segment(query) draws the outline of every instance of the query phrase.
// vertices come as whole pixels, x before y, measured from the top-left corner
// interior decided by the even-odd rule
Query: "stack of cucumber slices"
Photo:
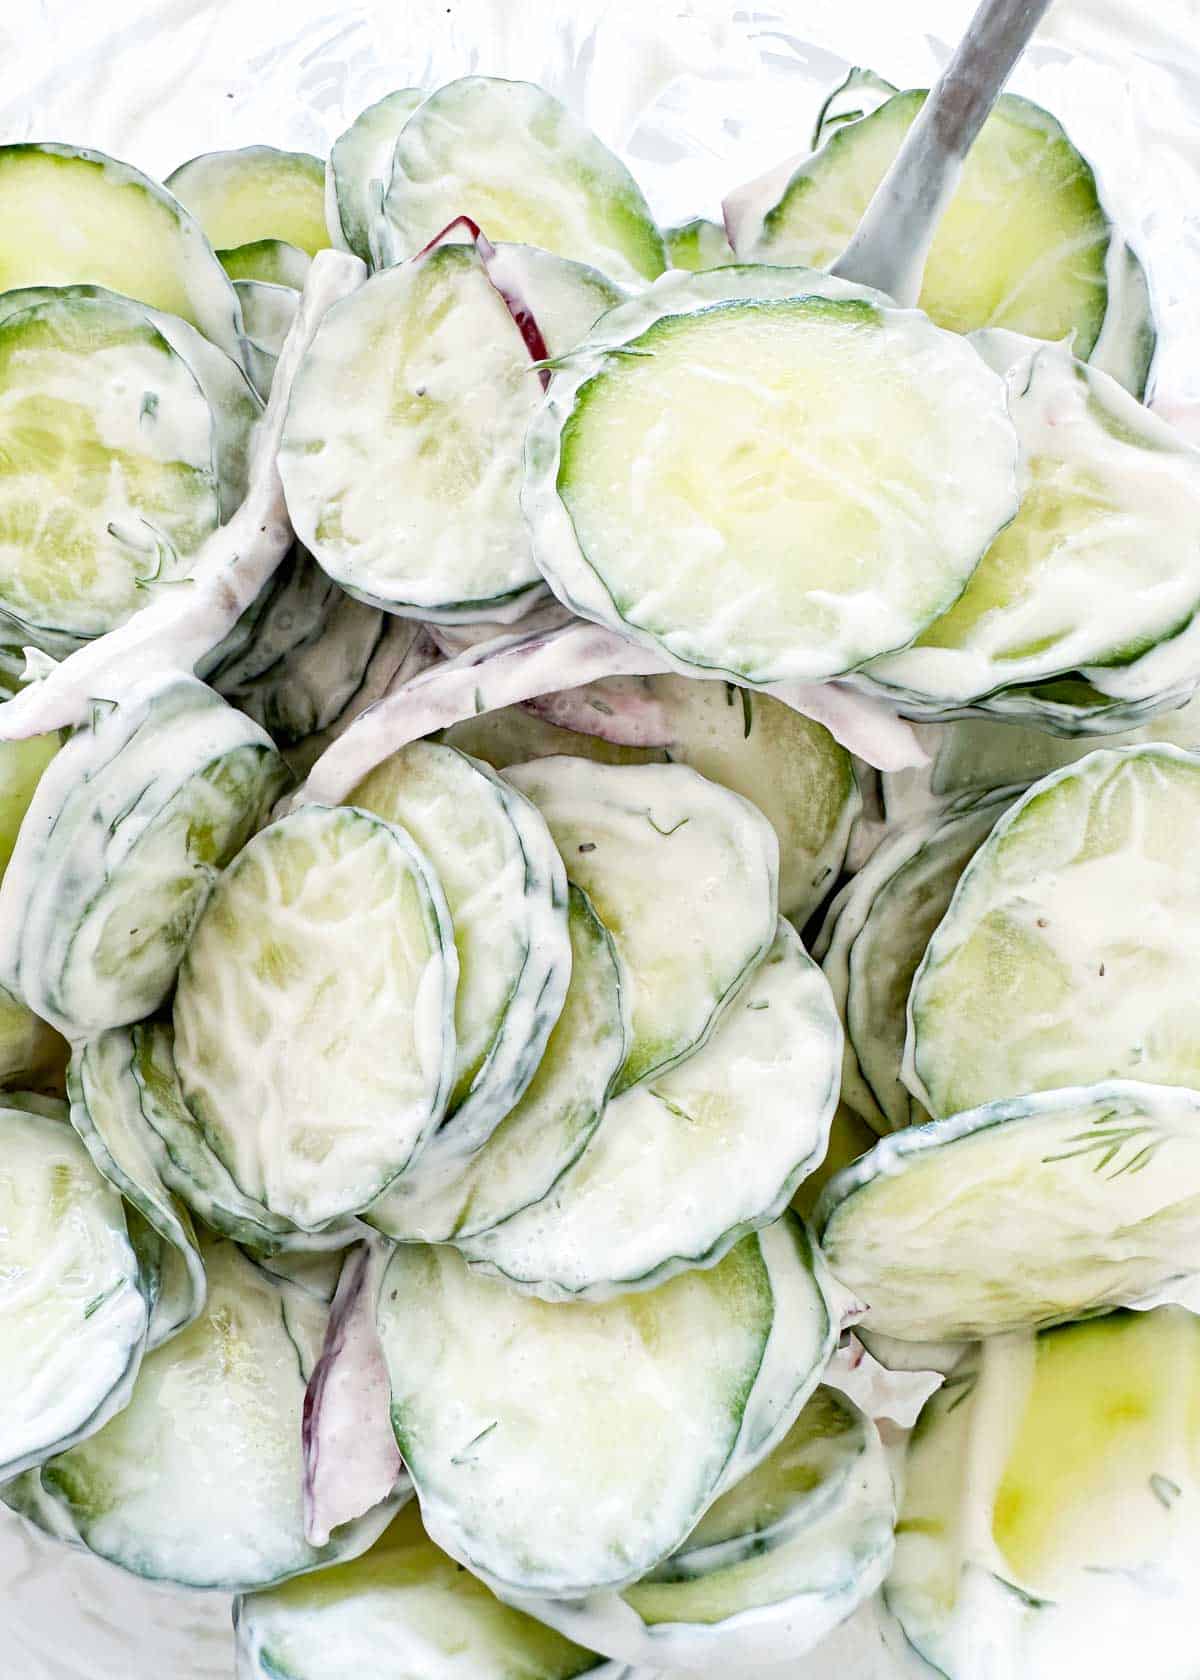
[[[946,1680],[1061,1680],[1086,1650],[1089,1673],[1189,1680],[1200,1503],[1200,558],[1200,455],[1146,405],[1155,341],[1150,287],[1087,162],[1052,115],[1006,94],[985,123],[933,237],[917,307],[833,271],[927,95],[857,70],[824,106],[810,153],[731,195],[723,219],[662,229],[624,164],[544,90],[480,75],[380,99],[319,158],[260,145],[186,160],[160,186],[129,165],[61,143],[0,146],[0,396],[0,1339],[0,1501],[50,1535],[155,1583],[232,1594],[238,1680],[625,1680],[799,1659],[880,1599],[923,1669]]]

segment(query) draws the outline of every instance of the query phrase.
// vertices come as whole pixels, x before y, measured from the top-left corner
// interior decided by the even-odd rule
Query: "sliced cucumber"
[[[382,266],[379,248],[384,194],[389,184],[396,141],[401,129],[425,97],[420,89],[403,89],[392,92],[363,110],[332,145],[326,179],[326,220],[335,244],[354,252],[371,267]]]
[[[847,1042],[843,1092],[880,1134],[899,1130],[928,1116],[902,1082],[908,996],[929,942],[948,907],[962,873],[1016,793],[1008,788],[953,808],[929,822],[915,824],[886,838],[865,868],[852,879],[824,966],[843,1014]]]
[[[522,242],[594,266],[621,284],[637,285],[658,276],[667,264],[663,241],[640,190],[621,162],[557,100],[531,84],[474,75],[446,85],[425,101],[399,130],[384,208],[397,258],[416,252],[457,216],[471,216],[492,241]]]
[[[725,1663],[784,1662],[812,1649],[878,1588],[892,1558],[895,1503],[891,1476],[878,1431],[870,1419],[834,1390],[823,1386],[815,1391],[786,1437],[760,1466],[712,1505],[677,1553],[619,1594],[609,1593],[571,1604],[555,1600],[538,1610],[553,1627],[641,1667],[692,1670]]]
[[[64,1074],[69,1048],[58,1033],[34,1014],[21,999],[0,985],[0,1088],[42,1088],[49,1083],[61,1091],[60,1075]],[[0,743],[0,878],[8,867],[23,820],[40,778],[62,744],[58,732],[48,735]]]
[[[1200,1413],[1200,1321],[1179,1309],[1120,1314],[1031,1336],[997,1338],[982,1344],[929,1401],[908,1447],[905,1492],[886,1600],[918,1653],[950,1680],[977,1680],[981,1674],[1050,1680],[1075,1671],[1082,1652],[1096,1680],[1151,1673],[1162,1680],[1189,1680],[1194,1672],[1194,1584],[1200,1553],[1200,1487],[1197,1483],[1197,1417]]]
[[[431,1181],[483,1144],[522,1096],[537,1069],[564,1003],[573,960],[567,925],[567,884],[562,862],[539,810],[485,766],[444,745],[416,741],[388,759],[353,790],[347,802],[405,830],[434,866],[444,891],[454,931],[459,975],[455,1012],[456,1057],[447,1119],[427,1147],[415,1175]]]
[[[618,1088],[623,1089],[672,1066],[701,1045],[725,1005],[766,952],[776,932],[778,844],[768,822],[749,802],[680,765],[610,766],[566,757],[540,760],[506,771],[506,778],[541,810],[562,855],[569,878],[586,892],[612,936],[629,977],[632,1044]]]
[[[0,292],[31,285],[95,284],[184,318],[235,359],[240,359],[241,322],[235,293],[199,225],[170,193],[131,166],[94,151],[53,143],[21,143],[0,147],[0,222],[9,232],[0,253]]]
[[[973,717],[919,728],[920,738],[931,759],[923,769],[889,773],[882,778],[884,803],[888,821],[926,812],[932,803],[1007,786],[1024,786],[1087,755],[1099,746],[1116,747],[1161,740],[1192,750],[1200,746],[1200,699],[1195,699],[1131,730],[1109,735],[1065,739],[1048,734],[1043,729]]]
[[[501,770],[539,758],[567,755],[606,764],[628,765],[667,762],[666,749],[625,746],[557,725],[519,705],[488,711],[448,727],[440,737],[444,742]]]
[[[1017,510],[1015,432],[1005,410],[1003,383],[968,344],[858,288],[803,272],[730,268],[654,288],[642,303],[611,312],[556,378],[529,432],[524,501],[538,564],[559,598],[582,614],[653,647],[686,672],[695,667],[763,685],[776,681],[818,682],[908,642],[957,598],[989,543]]]
[[[1074,337],[1076,353],[1087,358],[1104,342],[1114,372],[1125,373],[1136,396],[1144,390],[1155,333],[1146,296],[1137,297],[1140,268],[1104,211],[1092,170],[1053,116],[1021,97],[1003,93],[972,147],[957,188],[941,218],[925,266],[919,305],[940,325],[959,332],[996,325],[1048,341]],[[819,138],[820,149],[799,165],[779,192],[763,194],[752,209],[748,199],[734,232],[734,244],[741,258],[827,267],[843,252],[926,96],[922,89],[898,93],[858,121],[843,121]]]
[[[303,287],[311,259],[305,251],[281,239],[263,238],[218,251],[217,255],[236,287],[239,282],[254,282],[299,291]],[[238,294],[242,300],[244,318],[247,293],[243,291]],[[253,337],[252,323],[246,318],[246,327]]]
[[[159,1290],[149,1328],[147,1345],[152,1350],[196,1320],[205,1303],[206,1279],[196,1234],[187,1210],[169,1193],[161,1172],[162,1151],[142,1120],[140,1109],[131,1109],[129,1094],[137,1090],[130,1073],[131,1039],[126,1032],[119,1030],[106,1033],[75,1050],[68,1073],[71,1122],[99,1171],[125,1198],[158,1235],[164,1246]]]
[[[8,641],[31,642],[58,656],[124,621],[149,600],[153,588],[185,576],[190,559],[221,519],[213,414],[193,372],[137,304],[111,296],[100,299],[57,295],[0,321],[0,604]],[[0,204],[3,198],[3,159],[0,153]]]
[[[482,1583],[443,1553],[426,1536],[414,1502],[405,1507],[367,1554],[317,1576],[239,1599],[234,1609],[239,1680],[355,1680],[364,1675],[381,1680],[574,1680],[586,1674],[592,1680],[634,1680],[627,1672],[496,1599]]]
[[[102,1177],[66,1120],[66,1105],[7,1093],[0,1108],[4,1166],[0,1178],[0,1340],[5,1378],[0,1406],[0,1478],[13,1477],[101,1427],[126,1402],[146,1343],[150,1291],[131,1242],[120,1196]]]
[[[324,216],[325,164],[313,155],[257,145],[235,150],[202,154],[179,166],[166,179],[166,186],[199,222],[214,249],[221,251],[268,239],[285,242],[312,256],[330,244]]]
[[[255,388],[264,401],[269,397],[279,356],[284,342],[295,320],[299,305],[299,293],[289,287],[238,278],[235,282],[244,319],[248,360]]]
[[[1200,517],[1200,455],[1106,376],[1075,360],[1063,345],[1043,345],[1007,332],[986,332],[974,337],[981,354],[1009,383],[1010,407],[1031,478],[1015,520],[993,543],[958,601],[906,650],[872,662],[866,674],[901,699],[929,706],[961,707],[1005,685],[1026,684],[1094,666],[1127,666],[1191,620],[1200,604],[1200,568],[1186,535]]]
[[[738,260],[731,247],[723,225],[700,218],[665,230],[664,236],[669,264],[674,269],[696,272],[736,264]]]
[[[366,1220],[394,1240],[455,1241],[489,1229],[545,1196],[583,1150],[603,1117],[608,1094],[626,1058],[628,1038],[620,964],[611,937],[578,887],[571,887],[568,918],[572,963],[566,1000],[529,1086],[484,1145],[454,1172],[430,1178],[421,1162],[416,1170],[402,1175],[366,1213]]]
[[[1117,1081],[995,1103],[888,1138],[830,1183],[816,1217],[824,1251],[837,1277],[868,1306],[863,1326],[903,1340],[955,1340],[1043,1327],[1136,1303],[1200,1272],[1196,1209],[1200,1204],[1200,1094],[1183,1090]]]
[[[193,1587],[243,1591],[359,1554],[379,1535],[396,1508],[392,1500],[345,1529],[325,1548],[309,1547],[303,1536],[300,1425],[305,1386],[305,1344],[320,1344],[326,1310],[319,1301],[272,1279],[226,1241],[213,1239],[202,1247],[210,1287],[205,1311],[195,1324],[144,1359],[130,1403],[96,1435],[3,1489],[4,1501],[38,1525],[136,1574]]]
[[[747,1232],[778,1218],[806,1173],[824,1157],[838,1094],[842,1036],[828,987],[789,923],[781,920],[773,946],[721,1017],[704,1046],[671,1070],[652,1077],[612,1102],[586,1150],[542,1200],[478,1236],[458,1240],[468,1260],[548,1300],[605,1299],[625,1291],[655,1287],[681,1271],[718,1260]]]
[[[263,410],[241,366],[181,317],[141,304],[133,313],[144,318],[188,367],[209,406],[212,420],[213,461],[217,475],[221,521],[229,520],[247,495],[249,477],[249,458],[255,430]],[[29,287],[0,294],[0,322],[35,305],[56,304],[65,311],[80,302],[98,307],[77,312],[74,323],[81,338],[86,338],[89,320],[130,319],[131,301],[99,286],[76,285],[67,287]],[[144,601],[153,598],[153,580],[142,580]]]
[[[779,910],[802,927],[826,895],[843,865],[851,827],[861,805],[850,756],[825,728],[776,699],[725,684],[697,682],[680,676],[641,678],[654,701],[662,707],[672,737],[669,756],[752,801],[773,824],[780,847]]]
[[[1034,785],[998,823],[969,866],[916,974],[910,998],[904,1081],[936,1118],[1007,1096],[1120,1078],[1200,1087],[1200,1051],[1189,1002],[1200,975],[1200,899],[1189,863],[1194,836],[1200,833],[1200,759],[1166,744],[1097,751]]]
[[[262,730],[189,675],[149,678],[75,734],[41,779],[0,890],[0,964],[5,982],[67,1037],[82,1038],[147,1016],[165,1000],[214,879],[264,819],[290,778],[277,753]]]
[[[650,1292],[598,1304],[547,1305],[472,1272],[452,1248],[401,1245],[392,1257],[380,1294],[379,1323],[392,1386],[393,1421],[431,1539],[505,1592],[572,1597],[635,1580],[679,1545],[714,1498],[768,1453],[810,1394],[837,1332],[803,1227],[786,1220],[745,1239],[712,1269],[688,1273]]]
[[[385,608],[439,621],[517,613],[542,589],[518,506],[523,440],[541,393],[527,347],[503,297],[472,246],[447,245],[371,279],[353,298],[329,312],[303,362],[294,386],[280,452],[280,471],[296,531],[333,578],[353,594]],[[570,349],[607,303],[594,272],[545,254],[501,253],[508,267],[518,264],[522,293],[553,351]],[[379,498],[377,486],[387,479],[405,484],[403,498]],[[337,398],[351,380],[357,401],[349,408]]]
[[[458,971],[452,926],[440,885],[421,853],[400,829],[362,811],[308,806],[256,834],[219,880],[194,931],[180,973],[174,1005],[175,1057],[184,1096],[211,1146],[244,1194],[311,1232],[368,1205],[409,1162],[440,1121],[452,1084],[455,1053],[453,1014]]]
[[[125,1126],[141,1137],[144,1146],[156,1161],[162,1180],[205,1224],[254,1252],[259,1262],[270,1267],[286,1262],[308,1263],[315,1250],[317,1266],[334,1265],[334,1275],[324,1298],[331,1299],[339,1261],[327,1259],[328,1253],[344,1247],[357,1235],[354,1221],[333,1222],[319,1233],[302,1232],[293,1222],[274,1213],[240,1189],[185,1103],[174,1059],[174,1036],[170,1024],[151,1021],[133,1029],[116,1093],[122,1106]]]

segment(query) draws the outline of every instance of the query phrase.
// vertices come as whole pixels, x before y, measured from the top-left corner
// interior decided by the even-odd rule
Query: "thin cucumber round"
[[[663,241],[640,190],[619,160],[557,100],[530,83],[476,76],[449,83],[423,102],[398,133],[384,207],[395,258],[413,255],[458,215],[470,215],[492,241],[523,242],[595,267],[620,284],[643,285],[667,266]]]
[[[1088,1674],[1106,1680],[1144,1673],[1166,1680],[1189,1680],[1193,1673],[1194,1584],[1200,1549],[1196,1419],[1200,1412],[1200,1320],[1178,1308],[1115,1315],[1032,1335],[993,1338],[971,1353],[927,1404],[908,1447],[894,1563],[885,1587],[886,1602],[915,1650],[946,1680],[978,1680],[983,1653],[991,1673],[1049,1680],[1071,1673],[1085,1650]]]
[[[54,143],[20,143],[0,147],[0,223],[6,231],[0,247],[0,292],[31,285],[95,284],[184,318],[234,358],[240,360],[242,326],[236,295],[200,226],[170,193],[131,166],[92,150]]]
[[[729,268],[670,282],[605,318],[556,377],[528,437],[524,503],[539,567],[558,596],[572,609],[657,650],[682,670],[736,676],[753,684],[823,681],[908,642],[956,600],[991,541],[1017,510],[1016,439],[1000,380],[970,345],[858,288],[801,270]]]
[[[290,287],[248,279],[236,279],[235,283],[245,323],[247,358],[255,389],[264,401],[269,397],[279,356],[298,311],[300,294]]]
[[[59,1033],[47,1023],[40,1020],[20,997],[0,985],[0,1088],[41,1089],[48,1084],[60,1090],[69,1049]],[[0,878],[8,867],[22,822],[41,777],[61,745],[60,733],[0,743]]]
[[[439,739],[500,771],[544,757],[567,756],[584,758],[597,763],[625,765],[668,762],[666,749],[626,746],[555,724],[519,705],[499,708],[456,723],[442,732]]]
[[[737,263],[738,259],[730,246],[725,228],[720,224],[699,218],[663,231],[670,268],[692,272],[698,272]]]
[[[604,1115],[607,1098],[627,1055],[628,1031],[622,973],[613,940],[578,887],[569,888],[568,923],[571,947],[571,973],[566,998],[530,1084],[484,1145],[467,1160],[431,1177],[422,1163],[396,1181],[364,1214],[367,1221],[393,1240],[456,1241],[487,1230],[544,1197],[585,1148]]]
[[[420,89],[401,89],[390,93],[363,110],[332,145],[326,177],[325,218],[334,244],[353,252],[371,267],[381,267],[380,240],[384,194],[390,181],[395,144],[401,129],[426,96]]]
[[[508,770],[505,778],[539,808],[563,857],[568,877],[585,891],[614,940],[629,979],[632,1044],[618,1087],[623,1089],[672,1066],[701,1045],[727,1003],[768,950],[776,930],[778,844],[769,823],[749,802],[680,765],[610,766],[565,757],[544,759]]]
[[[375,277],[326,317],[296,377],[281,445],[280,469],[295,530],[333,579],[357,596],[393,611],[444,621],[517,614],[542,591],[519,506],[523,437],[542,395],[527,346],[504,298],[472,246],[446,245]],[[553,351],[570,349],[614,295],[590,270],[548,255],[500,252]],[[404,483],[404,497],[379,498],[382,481]],[[357,394],[353,406],[339,401],[349,379]]]
[[[213,1239],[202,1246],[210,1286],[205,1311],[192,1326],[144,1359],[129,1404],[96,1435],[5,1487],[4,1501],[36,1524],[137,1575],[186,1586],[234,1591],[265,1585],[357,1555],[373,1542],[396,1510],[396,1498],[385,1502],[319,1549],[304,1539],[301,1493],[301,1415],[311,1350],[319,1347],[327,1309],[314,1297],[270,1277],[225,1240]]]
[[[519,1680],[635,1680],[622,1664],[611,1663],[494,1597],[482,1583],[433,1545],[424,1532],[415,1502],[405,1507],[367,1554],[327,1571],[238,1599],[234,1609],[238,1680],[356,1680],[366,1673],[376,1680]]]
[[[431,1538],[501,1592],[572,1598],[637,1579],[678,1546],[719,1493],[760,1461],[788,1428],[814,1386],[836,1334],[823,1282],[802,1227],[786,1219],[738,1244],[716,1267],[683,1275],[657,1289],[599,1304],[547,1305],[471,1271],[451,1247],[400,1245],[393,1254],[379,1297],[379,1325],[390,1375],[394,1426]]]
[[[304,250],[282,239],[265,238],[252,240],[217,252],[220,261],[234,283],[250,281],[299,291],[304,285],[311,259]],[[240,292],[245,316],[246,292]],[[247,332],[252,332],[251,323],[246,319]]]
[[[929,825],[919,824],[886,840],[848,890],[856,908],[839,921],[824,965],[844,1010],[848,1052],[869,1092],[863,1115],[882,1133],[899,1130],[928,1116],[900,1079],[904,1058],[907,1004],[912,982],[934,932],[944,916],[963,871],[1017,791],[1003,789],[948,811]],[[861,1094],[856,1083],[850,1087],[855,1097]],[[862,909],[867,913],[855,929]]]
[[[963,1340],[1080,1319],[1188,1284],[1200,1268],[1200,1240],[1194,1213],[1200,1202],[1200,1094],[1180,1089],[1118,1081],[996,1102],[886,1139],[829,1183],[815,1217],[823,1248],[835,1276],[867,1306],[864,1327],[903,1340]]]
[[[935,1118],[1001,1098],[1121,1077],[1194,1088],[1200,1085],[1200,1063],[1190,1000],[1198,980],[1200,903],[1189,861],[1200,822],[1200,759],[1165,743],[1097,752],[1035,784],[999,821],[968,867],[913,979],[903,1080]]]
[[[195,374],[137,303],[109,294],[81,299],[67,293],[49,297],[0,321],[0,612],[8,642],[33,643],[58,656],[122,623],[150,599],[153,588],[186,576],[191,558],[221,521],[214,415]]]
[[[537,808],[487,767],[444,745],[416,741],[386,760],[352,790],[346,802],[402,828],[430,860],[442,885],[454,930],[459,976],[455,1009],[456,1059],[447,1116],[416,1169],[417,1177],[436,1173],[480,1147],[518,1102],[536,1071],[564,1002],[571,971],[566,874],[547,825]]]
[[[166,186],[195,217],[218,252],[268,238],[291,244],[311,257],[330,244],[324,213],[325,164],[313,155],[257,145],[235,150],[202,154],[179,166],[166,179]]]
[[[263,1264],[307,1262],[310,1255],[321,1256],[312,1262],[318,1266],[341,1264],[323,1257],[344,1247],[362,1230],[352,1221],[335,1221],[316,1233],[304,1231],[240,1189],[188,1107],[180,1088],[174,1058],[174,1036],[170,1023],[154,1021],[132,1028],[119,1074],[118,1096],[127,1128],[141,1137],[145,1149],[156,1161],[164,1184],[206,1225],[237,1242]]]
[[[570,1603],[554,1600],[538,1610],[551,1625],[614,1656],[650,1669],[689,1670],[750,1662],[785,1662],[813,1648],[878,1588],[892,1559],[895,1504],[891,1475],[877,1429],[870,1419],[836,1390],[820,1386],[774,1452],[711,1507],[677,1553],[625,1590]]]
[[[623,1292],[656,1287],[681,1271],[718,1260],[746,1233],[779,1217],[804,1175],[823,1158],[838,1094],[842,1036],[827,984],[788,922],[780,921],[774,944],[723,1014],[704,1046],[669,1071],[654,1075],[608,1104],[602,1123],[583,1153],[542,1200],[479,1236],[458,1241],[469,1261],[547,1300],[606,1299]]]
[[[5,1376],[0,1414],[0,1476],[9,1479],[95,1431],[126,1402],[144,1349],[149,1318],[149,1288],[132,1245],[120,1196],[103,1178],[67,1122],[66,1104],[6,1093],[0,1107],[4,1168],[0,1181],[0,1338]]]
[[[262,414],[262,405],[241,366],[182,317],[142,304],[135,310],[155,329],[190,370],[211,410],[213,433],[213,460],[217,476],[221,521],[229,520],[247,495],[249,477],[249,457],[255,430]],[[129,300],[98,286],[76,285],[65,287],[32,286],[0,294],[0,322],[27,308],[52,303],[68,310],[76,301],[97,307],[81,311],[75,324],[83,337],[89,317],[103,321],[102,309],[119,314],[130,310]],[[153,597],[153,580],[143,580],[143,597],[147,601]],[[169,581],[169,570],[163,574],[163,581]],[[149,424],[149,416],[139,417]]]
[[[160,1237],[165,1246],[159,1290],[149,1328],[147,1348],[157,1347],[193,1322],[203,1309],[207,1282],[195,1231],[188,1213],[167,1188],[161,1172],[162,1147],[145,1124],[137,1099],[137,1087],[130,1073],[131,1039],[125,1031],[117,1030],[103,1034],[75,1050],[67,1076],[71,1123],[100,1171]]]
[[[1148,297],[1129,270],[1141,271],[1104,209],[1092,169],[1053,116],[1028,100],[1002,93],[972,148],[951,200],[942,215],[924,269],[920,305],[936,323],[959,333],[994,325],[1052,342],[1073,337],[1077,354],[1086,357],[1098,351],[1139,397],[1144,389],[1155,340]],[[922,89],[896,93],[868,115],[819,129],[818,149],[792,172],[780,192],[747,194],[733,237],[742,258],[828,267],[844,250],[926,96]]]
[[[264,829],[246,845],[216,885],[188,945],[174,1002],[175,1058],[184,1097],[209,1143],[244,1193],[303,1229],[315,1231],[370,1204],[407,1165],[440,1122],[452,1087],[455,1055],[454,1008],[458,963],[445,896],[429,864],[402,829],[357,809],[307,806]]]
[[[960,707],[1007,685],[1028,684],[1092,666],[1128,666],[1191,620],[1200,604],[1200,566],[1187,536],[1200,516],[1200,454],[1107,377],[1077,361],[1063,345],[1044,345],[1008,332],[991,331],[973,336],[981,355],[1009,381],[1009,404],[1029,473],[1020,509],[983,558],[961,597],[906,650],[872,662],[864,674],[898,698],[929,706]]]
[[[118,706],[103,709],[62,748],[38,786],[0,889],[0,913],[5,929],[0,958],[6,983],[69,1038],[80,1039],[145,1017],[164,1002],[218,871],[236,855],[289,783],[287,771],[266,734],[195,679],[179,674],[152,678],[129,689]]]

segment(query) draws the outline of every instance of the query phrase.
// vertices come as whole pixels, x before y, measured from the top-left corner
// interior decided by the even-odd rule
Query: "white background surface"
[[[384,0],[376,4],[297,0],[11,0],[0,14],[0,139],[66,140],[105,150],[160,176],[199,151],[263,142],[322,153],[362,106],[400,85],[431,85],[471,71],[535,79],[566,101],[626,158],[665,223],[718,212],[724,193],[784,157],[804,149],[821,99],[853,63],[868,65],[901,85],[929,85],[973,9],[972,0],[772,0],[743,8],[723,0]],[[1099,169],[1109,205],[1148,263],[1161,329],[1154,406],[1192,426],[1200,412],[1200,0],[1057,0],[1011,85],[1054,111]],[[0,1521],[0,1673],[4,1680],[231,1680],[227,1601],[156,1590],[26,1532],[7,1514]],[[866,1613],[820,1651],[772,1673],[780,1680],[897,1680],[921,1672]]]

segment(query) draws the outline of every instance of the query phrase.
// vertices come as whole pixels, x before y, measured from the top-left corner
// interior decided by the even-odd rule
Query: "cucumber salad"
[[[908,298],[844,259],[929,96],[859,69],[826,100],[808,152],[729,195],[723,219],[662,228],[623,162],[546,91],[484,75],[387,94],[321,157],[259,145],[186,159],[162,184],[101,153],[53,142],[0,145],[0,1347],[0,1501],[42,1532],[147,1582],[231,1595],[238,1680],[630,1680],[800,1662],[857,1612],[880,1617],[900,1671],[954,1680],[1191,1680],[1200,1540],[1200,810],[1200,452],[1153,411],[1154,291],[1089,162],[1051,112],[1002,93],[949,185]]]

